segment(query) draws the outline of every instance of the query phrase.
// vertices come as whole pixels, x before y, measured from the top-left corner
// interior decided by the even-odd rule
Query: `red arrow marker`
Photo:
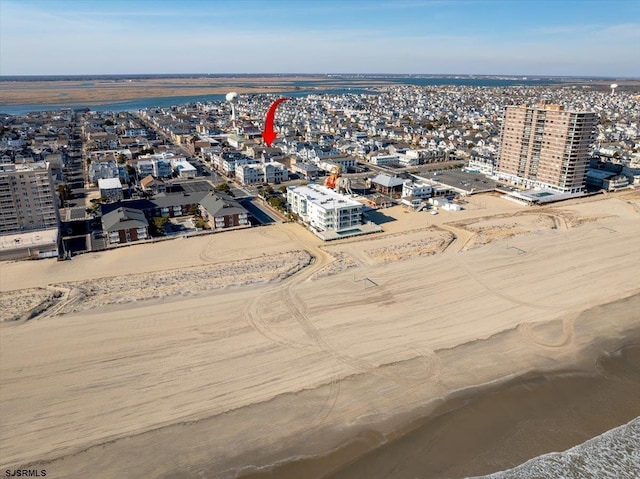
[[[284,101],[291,99],[289,98],[280,98],[275,100],[268,110],[265,121],[265,127],[262,132],[262,136],[265,143],[269,148],[277,136],[277,132],[274,129],[274,118],[276,110],[278,105]]]

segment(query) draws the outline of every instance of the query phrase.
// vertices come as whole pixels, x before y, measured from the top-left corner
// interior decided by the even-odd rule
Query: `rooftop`
[[[474,173],[461,170],[448,170],[450,171],[437,172],[430,174],[425,174],[423,179],[449,187],[453,190],[466,194],[470,194],[491,191],[497,187],[497,183],[484,175],[479,173]]]
[[[379,174],[371,180],[372,182],[388,188],[397,187],[403,184],[405,180],[402,178],[393,177],[383,174]]]
[[[122,189],[122,185],[119,179],[120,178],[109,178],[105,179],[99,179],[98,182],[98,186],[100,190],[117,189]]]
[[[354,207],[362,207],[362,204],[350,198],[340,194],[326,187],[318,185],[307,185],[305,186],[291,186],[287,189],[295,191],[296,194],[303,196],[310,202],[325,208]]]

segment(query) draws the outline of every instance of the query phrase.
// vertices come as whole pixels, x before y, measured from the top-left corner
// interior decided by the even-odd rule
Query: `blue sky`
[[[547,75],[578,75],[640,77],[640,0],[555,0],[299,0],[174,1],[86,0],[0,0],[0,75],[158,73],[416,73]]]

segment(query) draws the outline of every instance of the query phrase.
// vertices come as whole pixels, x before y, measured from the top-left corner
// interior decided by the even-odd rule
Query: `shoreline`
[[[595,341],[580,352],[581,357],[574,363],[547,370],[531,370],[456,390],[413,413],[414,417],[390,433],[382,434],[374,430],[364,431],[326,454],[285,459],[274,464],[250,467],[248,471],[230,477],[237,479],[297,479],[303,471],[306,479],[408,478],[429,477],[456,479],[493,474],[513,468],[545,454],[564,451],[629,422],[640,416],[640,407],[626,398],[640,396],[640,326],[626,331],[620,339],[606,338]],[[497,431],[508,436],[535,436],[535,444],[525,442],[515,443],[495,437]],[[560,396],[568,402],[556,411],[547,408],[555,396]],[[633,300],[640,307],[640,293],[609,304]],[[608,406],[613,413],[604,417],[597,417],[603,406]],[[625,363],[619,356],[633,356],[631,365]],[[538,401],[544,402],[544,408],[534,409]],[[601,305],[591,309],[600,309],[608,305]],[[571,413],[567,414],[570,407],[576,407]],[[549,430],[551,424],[557,430]],[[619,382],[621,375],[625,381]],[[595,418],[593,422],[584,421]]]

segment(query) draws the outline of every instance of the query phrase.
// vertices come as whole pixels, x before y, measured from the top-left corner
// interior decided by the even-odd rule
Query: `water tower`
[[[233,128],[237,134],[236,117],[236,108],[235,106],[237,102],[238,97],[238,93],[236,92],[231,92],[226,95],[226,101],[230,103],[231,107],[232,114],[231,116]]]

